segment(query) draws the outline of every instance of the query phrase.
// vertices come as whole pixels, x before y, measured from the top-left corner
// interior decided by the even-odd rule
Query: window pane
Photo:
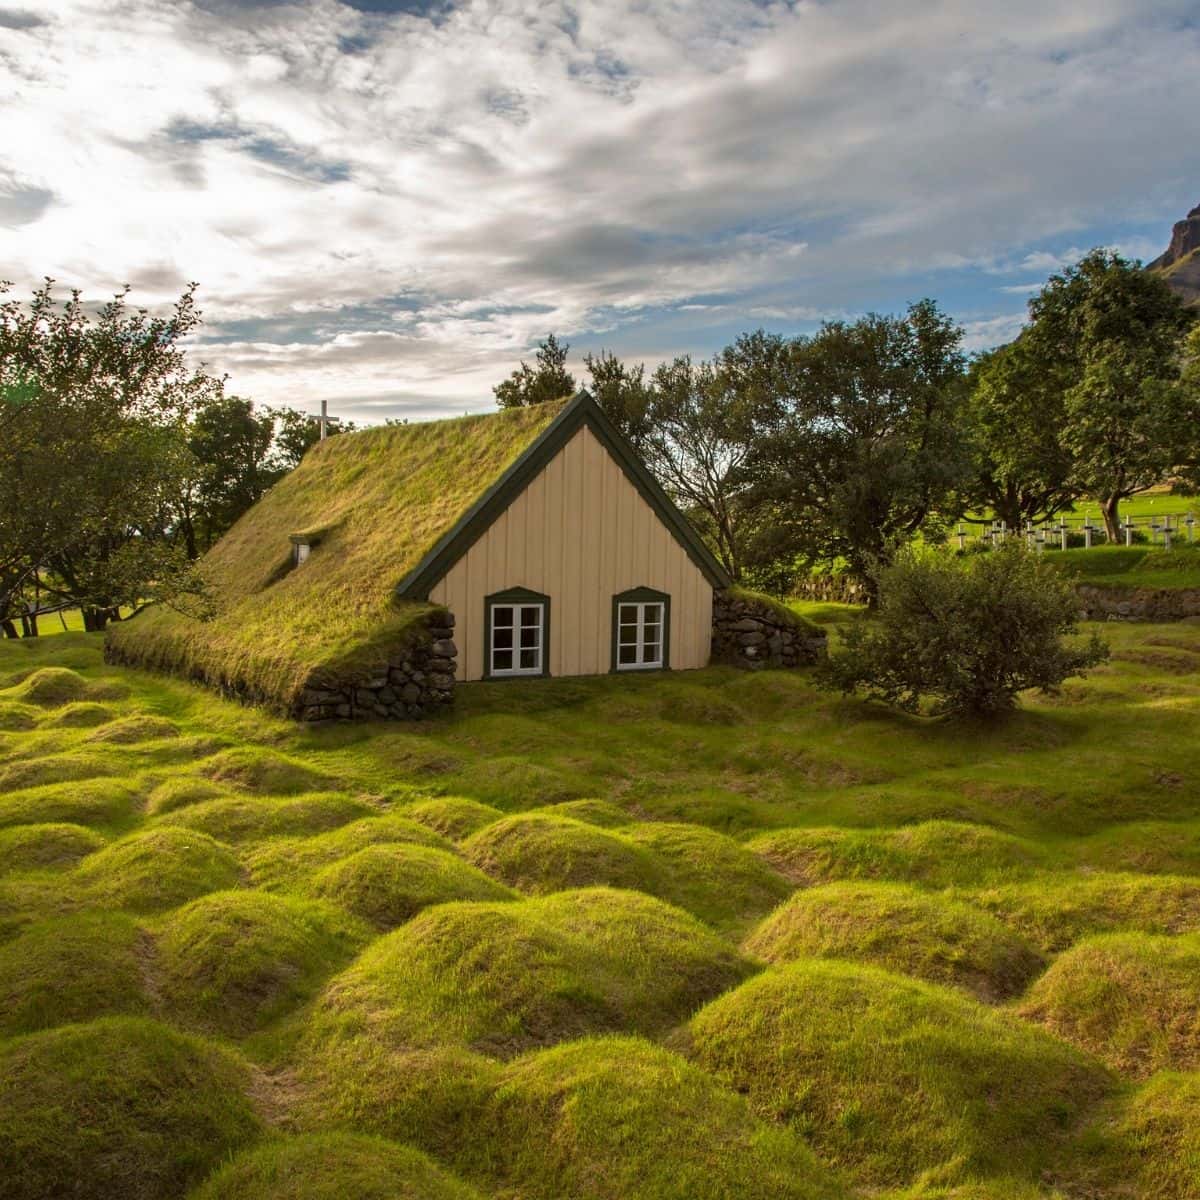
[[[648,639],[657,639],[661,626],[657,623],[647,623],[644,627],[644,637]]]
[[[651,603],[644,606],[644,618],[647,623],[651,622],[660,623],[662,618],[662,609],[663,607],[661,603]]]
[[[637,605],[623,604],[619,606],[619,622],[623,624],[630,623],[635,623],[637,620]]]
[[[538,651],[534,649],[532,650],[522,650],[520,653],[520,667],[523,669],[537,669],[539,665],[538,658]]]
[[[493,627],[506,626],[511,627],[513,624],[513,608],[510,606],[497,606],[492,609],[493,617]]]
[[[524,648],[537,648],[540,643],[540,627],[529,627],[520,629],[520,646]]]
[[[637,665],[637,648],[633,645],[623,645],[619,648],[618,665]]]
[[[513,630],[510,628],[499,628],[493,630],[493,648],[498,649],[511,649],[513,645]]]
[[[526,627],[533,626],[540,626],[541,622],[541,610],[540,606],[523,606],[520,611],[521,613],[521,625]]]
[[[507,671],[512,669],[513,661],[513,652],[509,650],[494,651],[493,658],[493,671]]]
[[[644,647],[642,662],[648,664],[656,664],[660,661],[659,644],[647,642]]]
[[[621,645],[632,645],[636,644],[637,638],[637,631],[636,626],[621,626],[619,632],[619,641]]]

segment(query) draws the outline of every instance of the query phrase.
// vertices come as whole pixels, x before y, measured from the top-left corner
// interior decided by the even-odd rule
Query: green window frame
[[[671,598],[669,594],[646,587],[638,587],[614,595],[612,601],[612,633],[611,672],[670,670]]]
[[[517,586],[485,597],[483,661],[483,679],[488,680],[543,677],[549,676],[550,596]]]

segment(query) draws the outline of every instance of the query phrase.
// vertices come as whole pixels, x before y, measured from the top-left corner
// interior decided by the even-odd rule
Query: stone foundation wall
[[[790,623],[769,604],[722,591],[714,593],[713,617],[712,660],[749,669],[798,667],[814,663],[826,653],[826,635]]]
[[[1082,615],[1088,620],[1140,620],[1166,622],[1200,616],[1200,589],[1168,589],[1108,587],[1077,583],[1076,590]]]
[[[339,720],[420,719],[453,704],[457,650],[453,639],[455,618],[449,612],[436,615],[422,637],[394,662],[368,676],[331,685],[306,687],[290,715],[296,719],[307,721]]]

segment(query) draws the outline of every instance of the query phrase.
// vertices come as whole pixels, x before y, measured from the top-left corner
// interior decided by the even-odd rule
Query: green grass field
[[[6,1199],[385,1200],[1188,1200],[1200,1187],[1200,624],[1106,626],[1113,661],[993,728],[910,718],[817,691],[806,673],[706,671],[659,676],[519,681],[461,688],[455,716],[417,725],[296,726],[175,680],[104,666],[99,638],[76,633],[0,645],[0,1192]],[[835,631],[851,610],[824,604],[803,611]]]

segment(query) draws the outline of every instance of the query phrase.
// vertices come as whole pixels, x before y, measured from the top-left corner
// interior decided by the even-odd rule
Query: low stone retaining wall
[[[853,604],[866,604],[868,599],[865,587],[861,582],[848,575],[814,575],[800,578],[794,585],[794,595],[798,598],[811,601]]]
[[[749,669],[798,667],[814,663],[826,653],[826,635],[804,625],[790,621],[769,603],[752,598],[720,591],[714,594],[712,660]]]
[[[306,721],[340,720],[417,719],[430,715],[453,702],[457,651],[453,638],[454,616],[449,613],[439,613],[425,632],[425,636],[406,651],[398,661],[365,677],[325,687],[313,686],[305,688],[291,714],[293,718]]]
[[[1105,587],[1080,583],[1076,585],[1076,593],[1080,601],[1081,612],[1088,620],[1140,620],[1166,622],[1200,616],[1200,589],[1168,589]]]

